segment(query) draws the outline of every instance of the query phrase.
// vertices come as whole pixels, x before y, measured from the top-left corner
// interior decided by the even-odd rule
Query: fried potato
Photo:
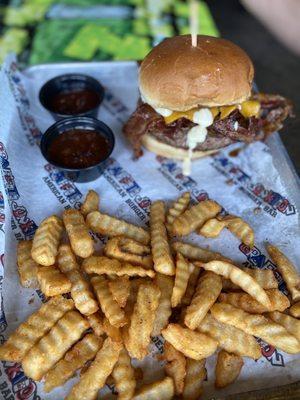
[[[155,270],[160,273],[171,276],[175,274],[175,267],[170,248],[168,241],[168,237],[165,225],[165,207],[163,201],[157,201],[151,204],[150,213],[150,222],[151,244],[153,261]]]
[[[193,296],[197,285],[198,280],[201,270],[200,268],[196,267],[191,263],[190,264],[189,263],[191,272],[192,271],[189,278],[187,288],[185,293],[182,299],[182,306],[186,306],[190,305]]]
[[[145,269],[139,266],[134,265],[127,263],[121,263],[117,260],[111,259],[107,257],[101,256],[91,256],[83,261],[82,267],[84,271],[90,274],[96,274],[100,275],[104,274],[122,276],[126,275],[131,276],[149,277],[153,278],[155,276],[155,272],[153,270]]]
[[[183,213],[185,212],[189,205],[191,196],[189,192],[185,192],[173,203],[172,207],[168,210],[166,218],[167,223],[166,226],[169,233],[172,233],[172,226],[175,219]]]
[[[7,341],[0,346],[0,359],[4,361],[21,362],[25,355],[55,324],[66,312],[74,309],[74,302],[70,299],[66,299],[61,296],[52,297],[47,303],[45,303],[35,312],[29,316],[27,320],[22,323],[10,336]]]
[[[186,291],[188,284],[189,278],[194,268],[191,268],[191,264],[187,262],[184,258],[181,253],[177,253],[176,258],[176,263],[175,280],[173,289],[172,293],[171,302],[173,308],[179,305]]]
[[[215,202],[211,200],[205,200],[191,207],[191,208],[186,210],[183,214],[179,215],[173,222],[173,234],[180,236],[187,235],[194,231],[201,226],[208,220],[216,216],[221,210],[221,206]]]
[[[89,324],[87,320],[80,315],[77,311],[68,311],[51,329],[49,333],[45,336],[36,344],[31,348],[22,361],[22,367],[26,375],[31,378],[38,381],[59,361],[70,347],[79,340],[85,330],[89,328]]]
[[[173,379],[175,387],[175,394],[178,395],[182,394],[184,387],[184,381],[186,373],[186,359],[183,354],[174,348],[169,342],[165,342],[164,348],[163,359],[167,361],[164,368],[167,376],[169,376]]]
[[[120,261],[127,262],[137,265],[143,266],[143,267],[148,269],[153,267],[153,262],[150,247],[142,244],[132,239],[120,236],[109,239],[104,249],[104,254],[109,257],[114,258]]]
[[[18,242],[17,251],[17,263],[20,280],[21,285],[26,288],[39,288],[39,283],[37,277],[37,272],[39,267],[37,263],[33,260],[31,255],[32,241],[27,241],[23,240]]]
[[[266,314],[268,318],[284,327],[289,333],[296,337],[296,338],[300,343],[300,322],[299,320],[288,315],[277,311],[273,311],[275,312],[268,313]]]
[[[94,333],[98,336],[102,336],[104,332],[103,327],[103,319],[100,314],[100,312],[96,312],[96,313],[86,316],[87,319]]]
[[[273,271],[268,269],[264,269],[240,267],[240,268],[254,279],[255,279],[260,286],[264,289],[277,289],[278,287],[278,282],[275,276]],[[234,284],[228,279],[223,278],[222,281],[223,286],[223,290],[241,290],[238,286]]]
[[[277,268],[286,284],[289,291],[294,301],[300,301],[300,277],[295,266],[293,264],[278,248],[270,244],[267,244],[266,248],[271,259],[277,267]]]
[[[43,220],[40,225],[37,229],[34,236],[32,245],[31,254],[33,260],[38,264],[45,266],[50,266],[54,264],[58,249],[59,242],[63,231],[63,225],[61,220],[57,216],[53,215]]]
[[[212,218],[205,222],[203,226],[199,229],[197,233],[207,238],[215,238],[219,236],[222,231],[226,226],[226,221],[218,219],[219,218]]]
[[[103,318],[102,328],[105,334],[113,340],[113,341],[118,342],[122,342],[122,334],[120,330],[121,329],[117,327],[112,325],[106,317]]]
[[[171,305],[171,298],[173,287],[173,278],[170,276],[158,273],[157,273],[155,278],[155,282],[159,288],[161,292],[158,308],[157,308],[155,317],[153,330],[151,336],[156,336],[160,335],[161,331],[168,325],[169,318],[172,312]]]
[[[87,216],[90,212],[97,211],[98,211],[99,207],[99,195],[93,190],[89,190],[82,205],[81,204],[80,212],[85,216]]]
[[[136,391],[136,393],[132,399],[133,400],[172,400],[175,393],[175,389],[173,380],[169,377],[165,377],[159,381],[149,384],[144,385]]]
[[[74,301],[76,308],[84,315],[90,315],[95,313],[99,308],[96,300],[88,282],[81,271],[77,270],[72,270],[67,273],[67,277],[68,277],[71,283],[71,296]]]
[[[215,302],[220,294],[222,289],[222,282],[221,277],[212,272],[208,271],[201,276],[199,280],[193,297],[191,303],[187,308],[184,320],[186,326],[193,330],[197,328],[197,327],[203,319],[211,307]]]
[[[122,344],[118,342],[113,342],[110,338],[106,338],[102,347],[98,352],[95,359],[85,373],[81,377],[78,383],[75,384],[65,399],[66,400],[95,400],[99,391],[105,384],[107,378],[111,374],[116,363],[118,361],[119,355],[122,349]]]
[[[124,326],[128,322],[127,320],[124,311],[120,308],[118,304],[114,299],[108,285],[108,281],[105,277],[101,276],[95,276],[91,278],[91,283],[93,287],[99,303],[103,312],[113,326],[118,327]]]
[[[181,397],[185,400],[198,400],[202,394],[203,390],[203,383],[207,376],[207,372],[205,366],[206,359],[200,360],[194,360],[187,357],[186,364],[186,375],[184,385],[183,396]]]
[[[135,225],[129,223],[123,220],[101,213],[98,211],[94,211],[87,215],[86,221],[91,230],[98,233],[111,237],[118,236],[124,236],[135,240],[146,245],[150,242],[150,236],[148,232],[144,229]]]
[[[135,373],[134,369],[131,364],[131,360],[126,349],[124,347],[119,354],[119,358],[112,372],[113,380],[114,378],[115,387],[118,393],[118,400],[131,400],[134,395],[136,384]]]
[[[109,287],[109,288],[112,294],[113,298],[118,304],[121,308],[124,308],[125,306],[130,293],[130,283],[129,276],[125,275],[123,276],[114,278],[113,280],[110,276],[110,279],[108,283]]]
[[[125,345],[131,357],[139,359],[143,359],[148,353],[148,347],[151,339],[150,336],[154,326],[155,314],[159,304],[160,292],[159,288],[153,282],[144,282],[139,285],[136,302],[134,306],[129,327],[124,332],[123,336]]]
[[[71,248],[70,245],[66,244],[61,244],[58,249],[57,264],[62,273],[66,273],[72,270],[76,269],[80,269],[76,259],[76,257]]]
[[[294,304],[290,307],[288,311],[289,311],[290,315],[291,315],[296,318],[300,318],[300,302],[298,302]]]
[[[227,351],[227,352],[236,354],[242,356],[249,357],[255,360],[259,359],[261,356],[261,349],[255,338],[251,335],[235,327],[221,322],[217,320],[210,314],[207,314],[198,327],[197,330],[210,336],[218,342],[219,347]]]
[[[96,355],[98,351],[101,347],[103,343],[103,339],[93,334],[87,334],[83,339],[75,344],[74,347],[65,354],[64,358],[59,361],[45,376],[44,389],[45,392],[49,392],[55,388],[64,385],[64,383],[74,375],[76,371],[84,366],[86,362],[93,359]]]
[[[199,332],[192,331],[177,324],[169,324],[162,332],[163,337],[170,343],[179,351],[183,353],[187,357],[192,358],[196,360],[200,360],[207,357],[211,355],[216,351],[218,344],[215,340],[208,336]]]
[[[180,252],[184,257],[192,261],[210,262],[211,261],[217,260],[230,262],[232,261],[222,256],[220,253],[214,252],[210,250],[201,248],[198,246],[196,246],[189,244],[181,242],[174,242],[172,246],[173,246],[173,248],[176,252]]]
[[[90,235],[87,227],[85,223],[82,214],[77,210],[73,209],[69,209],[64,211],[63,216],[63,220],[70,242],[72,249],[77,256],[84,258],[86,258],[92,255],[94,251],[93,241]]]
[[[247,312],[254,314],[260,314],[269,311],[283,311],[290,306],[290,302],[287,296],[284,295],[280,290],[276,289],[265,290],[268,296],[271,304],[271,307],[268,309],[254,299],[248,294],[244,292],[237,292],[221,293],[218,300],[222,302],[230,304]]]
[[[251,296],[268,309],[271,309],[271,304],[266,292],[252,277],[242,270],[230,263],[221,261],[211,261],[213,262],[203,263],[195,262],[194,265],[204,268],[206,270],[211,271],[226,278],[231,280],[232,282],[240,287]]]
[[[216,378],[215,383],[215,388],[223,388],[231,384],[237,379],[244,364],[243,359],[239,355],[231,354],[225,351],[226,350],[221,350],[218,354],[216,366],[215,371]]]
[[[269,344],[289,354],[295,354],[300,352],[300,344],[294,336],[288,333],[286,329],[280,325],[268,319],[262,315],[256,314],[250,314],[231,305],[223,303],[215,303],[211,309],[212,316],[222,322],[236,327],[251,335],[259,337]]]
[[[62,273],[54,266],[48,266],[46,267],[39,267],[37,275],[39,284],[42,292],[46,297],[50,297],[70,292],[71,288],[71,283],[67,277]]]

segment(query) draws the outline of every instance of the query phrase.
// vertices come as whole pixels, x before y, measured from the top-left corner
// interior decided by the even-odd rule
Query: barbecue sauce
[[[84,113],[97,107],[99,103],[99,97],[97,93],[91,90],[83,89],[85,90],[78,90],[70,92],[61,92],[54,95],[50,101],[51,109],[56,113],[64,115],[68,115],[79,114]]]

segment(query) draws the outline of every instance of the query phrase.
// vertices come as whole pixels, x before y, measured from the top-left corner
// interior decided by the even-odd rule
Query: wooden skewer
[[[197,37],[199,26],[199,5],[197,0],[190,0],[190,16],[189,20],[190,24],[190,28],[192,44],[193,47],[197,47]]]

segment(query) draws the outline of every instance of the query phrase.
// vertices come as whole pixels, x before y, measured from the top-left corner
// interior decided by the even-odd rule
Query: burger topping
[[[156,112],[166,118],[171,116],[173,112],[170,110],[166,108],[154,108]]]

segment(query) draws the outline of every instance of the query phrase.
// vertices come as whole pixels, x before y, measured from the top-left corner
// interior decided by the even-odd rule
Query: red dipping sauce
[[[65,92],[61,92],[54,95],[49,101],[51,110],[56,113],[63,115],[71,115],[84,113],[88,111],[96,108],[99,104],[100,100],[99,96],[96,92],[86,89],[81,90],[77,90]]]
[[[81,169],[91,167],[98,164],[98,163],[107,158],[110,150],[110,146],[108,141],[100,132],[91,130],[77,129],[71,129],[55,137],[49,146],[47,153],[50,160],[54,163],[64,168]]]

